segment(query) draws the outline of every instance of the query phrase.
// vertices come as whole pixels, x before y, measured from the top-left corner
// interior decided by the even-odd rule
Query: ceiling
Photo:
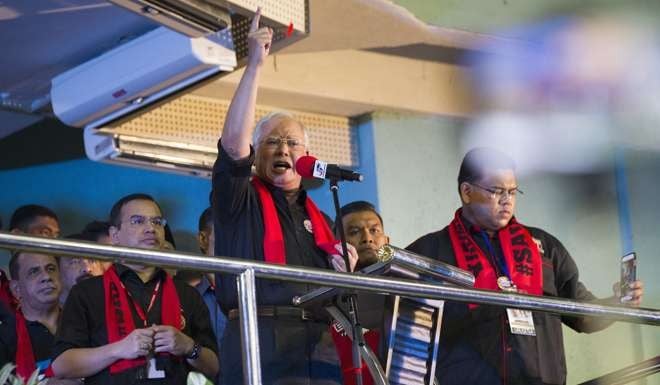
[[[595,1],[561,0],[504,0],[496,2],[477,0],[396,0],[310,0],[311,35],[271,56],[263,81],[263,103],[272,105],[278,103],[285,107],[352,116],[378,109],[399,109],[405,111],[463,116],[469,113],[469,99],[462,90],[465,86],[460,79],[460,57],[491,39],[501,43],[522,44],[513,29],[502,28],[543,17],[546,13]],[[50,78],[159,26],[147,19],[102,0],[0,0],[0,46],[4,52],[0,56],[0,139],[45,116],[52,116],[49,100]],[[240,76],[240,70],[194,92],[207,97],[229,97]],[[429,76],[446,87],[419,86],[428,82]],[[639,0],[625,3],[649,7],[649,2]]]

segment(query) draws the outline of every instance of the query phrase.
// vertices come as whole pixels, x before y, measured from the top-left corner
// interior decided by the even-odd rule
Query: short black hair
[[[81,232],[82,233],[77,233],[68,235],[64,237],[64,239],[79,240],[94,242],[96,242],[96,239],[93,234],[89,233]]]
[[[206,231],[210,229],[213,222],[212,207],[207,207],[200,216],[198,224],[198,231],[203,232],[201,231]]]
[[[461,164],[458,176],[458,190],[460,196],[460,187],[463,182],[473,183],[479,181],[488,173],[495,170],[515,170],[516,169],[514,160],[503,152],[492,148],[484,147],[480,147],[469,150],[465,155]]]
[[[46,207],[34,204],[29,204],[17,208],[12,215],[10,220],[9,231],[17,229],[23,232],[27,232],[30,225],[37,217],[49,217],[54,219],[59,222],[57,215],[50,209]]]
[[[107,222],[94,220],[86,225],[83,229],[80,235],[92,241],[98,242],[99,238],[103,236],[109,236],[109,232],[110,224]]]
[[[113,226],[119,228],[121,224],[121,210],[125,204],[132,201],[139,200],[144,200],[153,202],[159,209],[162,215],[162,209],[153,197],[147,194],[143,193],[134,193],[123,197],[116,202],[112,207],[110,213],[109,222],[110,226]]]
[[[95,242],[97,241],[93,234],[89,233],[85,233],[83,232],[81,233],[77,233],[68,235],[64,237],[64,239],[75,240],[79,240],[86,241]],[[56,259],[59,265],[63,260],[63,259],[58,256]],[[74,257],[66,256],[66,258],[80,258],[78,257]]]
[[[12,252],[8,267],[9,267],[10,278],[13,280],[18,280],[19,278],[20,267],[19,260],[20,256],[29,252],[22,250],[18,250],[13,252]],[[53,256],[59,267],[60,260],[59,256]]]
[[[366,201],[359,200],[349,203],[345,205],[340,208],[340,218],[335,218],[335,228],[337,221],[342,220],[346,216],[353,213],[360,212],[369,211],[374,213],[378,218],[382,226],[385,227],[381,216],[376,209],[374,205]]]
[[[20,269],[20,268],[18,259],[23,252],[19,250],[17,251],[12,252],[10,260],[8,266],[11,280],[12,279],[17,281]]]

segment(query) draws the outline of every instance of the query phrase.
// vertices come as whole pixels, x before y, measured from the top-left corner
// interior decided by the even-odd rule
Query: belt
[[[288,306],[259,306],[257,309],[257,315],[260,317],[293,318],[297,318],[301,320],[313,320],[314,318],[313,313],[308,310],[296,307]],[[239,318],[239,309],[231,309],[227,316],[228,320],[234,320]]]

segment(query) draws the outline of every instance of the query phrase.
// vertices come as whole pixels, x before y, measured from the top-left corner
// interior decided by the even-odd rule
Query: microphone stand
[[[356,292],[352,290],[345,294],[343,299],[347,302],[349,310],[350,320],[353,329],[352,348],[353,372],[355,376],[355,380],[356,385],[363,385],[362,370],[362,361],[360,353],[361,348],[365,346],[362,328],[358,318],[357,297]],[[338,192],[338,178],[330,178],[330,189],[332,193],[336,213],[337,223],[335,223],[336,228],[339,235],[342,248],[342,253],[347,271],[350,269],[347,244],[342,222],[340,208]]]

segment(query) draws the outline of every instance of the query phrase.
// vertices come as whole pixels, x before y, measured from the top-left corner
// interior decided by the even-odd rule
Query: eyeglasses
[[[284,143],[290,148],[297,149],[301,149],[305,147],[305,144],[300,140],[295,138],[275,137],[266,137],[261,143],[268,147],[272,149],[280,147]]]
[[[485,187],[475,183],[469,183],[489,193],[489,198],[494,199],[501,200],[505,195],[507,196],[516,197],[517,194],[524,195],[523,191],[516,187],[507,190],[507,189],[500,187]]]
[[[164,228],[167,224],[167,220],[162,217],[148,217],[140,215],[132,215],[129,219],[129,223],[134,226],[141,226],[149,222],[152,226],[156,227],[160,227]]]

